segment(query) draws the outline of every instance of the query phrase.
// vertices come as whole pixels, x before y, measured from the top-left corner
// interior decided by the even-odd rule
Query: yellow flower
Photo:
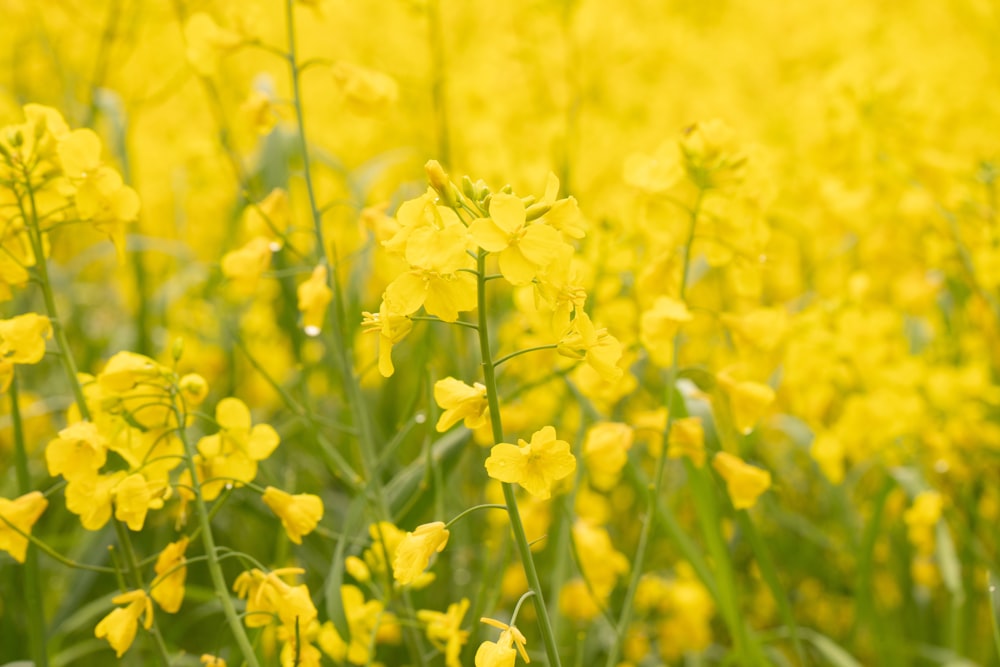
[[[339,61],[332,66],[332,75],[342,92],[351,109],[360,114],[375,113],[393,104],[398,97],[398,86],[393,78],[386,74],[344,61]]]
[[[620,342],[605,329],[597,329],[584,311],[578,311],[556,348],[559,354],[573,359],[582,360],[591,367],[606,381],[615,381],[622,377],[623,371],[617,365],[622,356],[622,347]]]
[[[85,529],[93,531],[98,530],[104,526],[111,517],[113,492],[115,487],[128,474],[123,471],[118,471],[113,473],[78,479],[68,483],[65,492],[65,497],[67,509],[80,517],[81,523]]]
[[[344,560],[345,571],[356,580],[362,583],[366,583],[371,580],[371,573],[369,568],[365,561],[355,556],[349,556]]]
[[[10,526],[8,522],[23,533],[30,534],[33,527],[49,503],[39,491],[32,491],[13,500],[0,498],[0,515],[3,519],[0,523],[0,550],[7,551],[18,563],[24,563],[28,543],[28,539],[17,532]]]
[[[353,585],[342,585],[341,590],[342,604],[350,632],[350,643],[345,641],[329,621],[321,627],[318,642],[323,652],[339,663],[345,660],[356,665],[370,664],[371,652],[369,647],[377,625],[386,622],[383,604],[377,600],[365,601],[363,592]]]
[[[95,425],[88,421],[80,421],[72,424],[59,432],[59,437],[49,442],[44,453],[49,473],[53,476],[61,475],[68,481],[95,476],[106,461],[108,442]]]
[[[380,374],[384,377],[392,377],[394,370],[391,355],[393,345],[400,342],[412,329],[413,324],[409,317],[396,313],[390,312],[387,303],[383,299],[378,313],[363,312],[363,321],[362,326],[365,332],[377,332],[379,336],[378,355],[378,366]]]
[[[528,285],[540,271],[557,257],[564,242],[556,229],[545,224],[527,222],[525,205],[521,199],[512,194],[498,193],[492,196],[489,207],[490,217],[478,219],[469,224],[468,233],[483,250],[499,254],[499,268],[506,280],[515,285]]]
[[[206,379],[199,374],[193,373],[189,373],[180,378],[178,382],[178,389],[181,395],[189,407],[195,407],[201,404],[207,396],[209,388]]]
[[[553,426],[546,426],[533,434],[530,443],[519,438],[518,445],[501,443],[494,446],[485,464],[489,476],[502,482],[518,484],[535,497],[545,499],[550,498],[552,485],[556,482],[570,475],[576,468],[576,461],[567,442],[556,439],[556,432]]]
[[[470,601],[464,597],[460,602],[450,604],[445,613],[429,610],[418,610],[417,615],[418,620],[425,624],[428,640],[445,655],[445,667],[461,667],[460,658],[461,649],[468,639],[469,631],[461,629],[462,620],[470,605]]]
[[[51,324],[48,318],[34,313],[29,313],[6,320],[0,320],[0,358],[10,363],[23,364],[36,364],[43,358],[45,351],[45,340],[51,338],[52,332]]]
[[[632,447],[634,436],[632,429],[624,423],[604,422],[592,426],[588,431],[584,442],[583,455],[589,475],[591,485],[598,490],[607,491],[617,483],[621,472],[627,461],[629,449]]]
[[[222,257],[221,264],[223,275],[231,281],[239,293],[245,295],[252,295],[256,289],[260,277],[269,268],[272,252],[271,243],[267,237],[257,236],[240,248],[227,253]]]
[[[290,206],[287,192],[280,188],[275,188],[261,201],[246,208],[244,216],[244,225],[250,237],[264,237],[269,239],[271,251],[277,251],[282,246],[282,237],[290,222]]]
[[[393,574],[396,581],[403,585],[407,585],[413,582],[427,567],[432,554],[441,552],[445,548],[450,534],[443,522],[438,521],[418,526],[414,532],[408,532],[397,548],[393,562]]]
[[[700,417],[685,417],[673,421],[670,430],[668,450],[668,457],[677,459],[687,456],[695,466],[700,467],[704,464],[706,456],[704,438],[704,429]]]
[[[738,457],[726,452],[717,452],[713,459],[712,466],[726,482],[728,492],[733,504],[736,509],[748,509],[756,503],[758,497],[771,487],[771,474],[766,471],[746,463]]]
[[[315,267],[310,278],[298,286],[297,293],[299,311],[303,313],[303,326],[306,334],[313,337],[320,333],[326,309],[333,297],[333,292],[327,284],[327,268],[323,265]]]
[[[640,324],[640,338],[650,357],[657,365],[668,366],[673,362],[673,356],[674,338],[680,326],[685,323],[689,322],[694,318],[684,302],[666,296],[662,296],[657,298],[652,307],[642,314]]]
[[[775,392],[767,385],[751,381],[739,380],[729,371],[721,371],[717,375],[719,385],[727,395],[732,415],[733,421],[737,429],[744,434],[750,433],[766,409],[775,400]]]
[[[299,568],[284,568],[265,573],[255,568],[249,571],[241,573],[234,582],[233,589],[239,598],[247,600],[244,622],[248,628],[267,626],[276,615],[283,624],[293,626],[297,623],[304,628],[318,616],[306,585],[293,586],[278,578],[285,575],[302,574],[303,570]]]
[[[154,567],[157,577],[151,584],[151,596],[166,613],[177,613],[182,603],[187,569],[185,565],[185,551],[190,540],[185,536],[179,540],[168,544],[160,554]]]
[[[226,661],[222,658],[209,654],[202,654],[199,659],[205,667],[227,667]]]
[[[907,533],[910,541],[919,553],[928,556],[934,553],[935,545],[935,528],[942,515],[944,499],[939,492],[931,490],[921,492],[915,496],[912,506],[903,513],[903,519],[907,526]]]
[[[475,667],[513,667],[519,652],[525,663],[531,663],[525,647],[526,639],[516,626],[508,625],[494,619],[484,618],[479,619],[483,623],[502,630],[500,636],[496,642],[484,641],[478,649],[475,658]]]
[[[464,420],[465,426],[470,429],[476,429],[487,423],[488,415],[488,404],[485,386],[477,382],[472,387],[452,377],[448,377],[436,382],[434,386],[434,397],[436,402],[444,411],[441,415],[436,425],[436,431],[445,432],[460,420]]]
[[[142,530],[148,510],[161,508],[170,492],[170,488],[164,480],[148,480],[141,474],[136,473],[126,477],[114,487],[113,493],[115,508],[115,518],[126,523],[131,530],[136,531]]]
[[[199,454],[196,459],[201,475],[203,497],[207,500],[216,498],[226,484],[252,481],[256,476],[258,462],[269,457],[280,443],[280,437],[272,426],[265,424],[253,424],[250,410],[241,400],[230,397],[220,401],[216,408],[216,421],[221,429],[218,433],[202,437],[197,444]]]
[[[265,490],[262,499],[268,506],[281,520],[283,526],[292,542],[300,545],[302,536],[307,535],[313,531],[323,516],[324,510],[322,501],[318,496],[310,494],[302,494],[292,495],[274,487],[268,486]]]
[[[184,27],[184,34],[187,45],[186,55],[189,62],[200,75],[211,76],[216,72],[219,58],[225,53],[237,47],[241,41],[240,36],[234,32],[219,26],[210,15],[203,12],[198,12],[190,17]]]
[[[137,629],[140,616],[144,616],[143,625],[147,630],[152,626],[153,618],[153,609],[151,600],[143,590],[133,590],[117,596],[112,599],[113,604],[127,604],[124,608],[120,607],[115,609],[101,620],[95,628],[95,636],[99,639],[106,639],[114,650],[119,658],[128,650],[134,639]]]

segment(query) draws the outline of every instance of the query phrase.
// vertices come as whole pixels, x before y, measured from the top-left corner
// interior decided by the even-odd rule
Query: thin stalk
[[[63,556],[43,542],[34,536],[23,531],[5,517],[0,514],[0,521],[7,526],[7,528],[22,536],[41,551],[61,564],[74,569],[78,569],[105,574],[115,574],[116,570],[110,567],[98,566],[81,563],[71,560]]]
[[[48,316],[52,325],[55,341],[61,353],[59,357],[82,418],[89,421],[90,414],[83,391],[77,376],[78,370],[63,326],[59,317],[50,281],[41,233],[36,214],[37,210],[29,171],[25,167],[24,172],[26,188],[31,208],[31,216],[28,216],[19,198],[19,205],[27,230],[35,260],[35,267],[38,274],[39,283]]]
[[[538,623],[542,640],[544,644],[550,667],[562,667],[555,640],[554,634],[544,599],[543,592],[520,515],[512,483],[501,483],[515,541],[530,589],[535,592]],[[479,338],[483,372],[489,408],[493,439],[496,444],[502,443],[504,438],[494,366],[490,349],[489,332],[486,298],[486,282],[482,279],[485,275],[486,251],[481,251],[477,258],[478,273],[477,286],[477,305],[479,324]]]
[[[211,529],[209,512],[203,499],[197,470],[194,461],[196,452],[185,429],[179,429],[178,434],[187,455],[185,460],[194,490],[194,500],[201,537],[207,559],[208,569],[216,595],[221,603],[226,620],[248,667],[259,667],[256,655],[233,604],[220,564],[213,533]],[[185,416],[175,403],[174,414],[179,424],[186,423]]]
[[[288,46],[287,56],[293,92],[293,102],[298,130],[299,147],[303,163],[303,172],[317,247],[321,262],[328,267],[327,280],[333,294],[329,309],[334,350],[342,373],[346,401],[354,414],[355,426],[358,432],[358,444],[361,472],[372,492],[376,514],[380,520],[392,521],[392,517],[378,473],[378,455],[371,423],[358,379],[354,372],[350,344],[351,337],[345,330],[346,319],[344,292],[340,280],[338,262],[330,262],[330,251],[324,237],[322,218],[313,183],[302,99],[294,13],[294,0],[286,0],[286,22]],[[426,664],[422,636],[414,627],[404,627],[404,637],[411,655],[421,667]],[[400,594],[407,617],[416,616],[409,590],[404,589]]]
[[[115,520],[113,522],[121,549],[125,559],[125,564],[132,581],[133,588],[137,590],[146,590],[140,568],[126,528],[122,522]],[[165,667],[169,667],[171,662],[168,650],[154,616],[150,630],[159,654],[160,661]]]
[[[653,482],[649,490],[647,505],[647,512],[644,518],[628,585],[622,605],[622,610],[615,631],[615,640],[608,654],[606,665],[610,667],[617,665],[627,631],[633,612],[633,604],[638,588],[648,547],[655,521],[656,501],[660,496],[666,463],[669,438],[677,410],[675,404],[677,393],[674,388],[679,375],[679,350],[682,343],[679,330],[673,337],[673,350],[672,359],[667,378],[667,420],[663,435],[662,445],[657,457]],[[689,215],[688,228],[684,248],[678,299],[683,302],[685,297],[694,236],[705,191],[699,188],[697,197]]]
[[[426,6],[427,13],[429,46],[431,53],[432,69],[432,99],[437,133],[438,149],[437,159],[447,168],[452,166],[451,144],[449,130],[449,119],[447,107],[447,91],[446,70],[444,48],[444,32],[441,19],[439,0],[429,0]]]
[[[37,552],[33,545],[29,543],[25,559],[25,578],[24,583],[28,609],[29,644],[36,667],[48,667],[48,656],[46,648],[46,626],[44,612],[44,603],[39,578],[39,568]],[[15,373],[9,388],[15,452],[15,462],[17,481],[20,494],[24,495],[32,491],[23,427],[18,398],[18,380]]]

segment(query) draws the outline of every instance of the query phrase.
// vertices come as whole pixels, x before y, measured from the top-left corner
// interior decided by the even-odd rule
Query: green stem
[[[358,444],[361,472],[372,492],[376,514],[380,520],[392,521],[392,517],[378,472],[378,455],[371,423],[358,379],[354,372],[350,344],[351,337],[345,330],[346,320],[344,292],[340,280],[338,262],[331,262],[323,231],[322,216],[317,200],[312,175],[302,99],[294,14],[294,0],[286,0],[286,22],[288,45],[288,61],[293,92],[293,102],[298,130],[299,147],[303,163],[303,172],[319,257],[323,264],[328,267],[327,280],[333,294],[329,309],[334,350],[342,373],[346,401],[354,414],[355,426],[358,432]],[[404,627],[404,636],[411,656],[421,666],[426,664],[422,637],[414,627]],[[409,591],[404,589],[401,596],[407,617],[415,617],[415,612]]]
[[[649,490],[646,516],[644,517],[636,552],[618,623],[615,629],[615,639],[606,661],[607,667],[614,667],[617,663],[632,616],[635,596],[637,592],[650,539],[655,522],[656,499],[660,497],[666,462],[669,438],[677,410],[675,403],[677,393],[674,388],[679,374],[679,351],[681,343],[680,331],[673,336],[673,349],[671,365],[668,372],[666,388],[667,394],[667,420],[663,435],[661,448],[656,460],[653,482]],[[690,212],[687,233],[684,248],[678,299],[683,302],[685,297],[694,236],[705,190],[699,189],[695,203]]]
[[[35,265],[48,317],[52,325],[55,341],[61,353],[59,357],[82,418],[89,421],[90,414],[81,385],[78,379],[78,372],[64,328],[59,317],[50,281],[41,230],[38,223],[36,206],[30,172],[25,168],[24,173],[26,189],[31,207],[31,216],[27,214],[19,198],[19,206],[25,223],[35,259]]]
[[[429,0],[426,6],[427,11],[429,44],[433,69],[432,76],[432,99],[437,132],[438,148],[437,159],[447,168],[452,166],[451,145],[449,131],[449,122],[447,106],[446,73],[444,46],[444,32],[441,19],[439,0]]]
[[[132,585],[135,590],[146,590],[141,571],[126,528],[122,521],[112,520],[122,552],[124,556],[128,572],[132,580]],[[159,654],[160,661],[165,667],[169,667],[171,660],[161,632],[154,616],[150,630]]]
[[[5,517],[0,514],[0,520],[9,528],[26,539],[41,551],[61,564],[71,568],[105,574],[113,574],[117,571],[114,568],[91,565],[74,561],[63,556],[43,542],[34,536],[23,531]]]
[[[556,344],[546,344],[544,345],[537,346],[516,351],[506,355],[493,362],[493,367],[496,368],[507,361],[517,357],[531,352],[555,349],[559,346]]]
[[[543,592],[520,515],[512,483],[501,483],[515,541],[530,589],[535,592],[539,629],[549,662],[550,667],[562,667],[556,644],[553,630],[544,599]],[[484,278],[487,252],[481,251],[477,258],[478,275],[477,284],[477,304],[479,324],[479,338],[484,380],[487,394],[493,438],[496,444],[502,443],[504,438],[494,366],[490,346],[485,284]]]
[[[211,526],[209,513],[202,495],[200,482],[194,460],[196,452],[185,429],[180,429],[178,433],[187,454],[185,461],[191,477],[191,482],[194,489],[194,500],[201,537],[207,559],[208,569],[216,595],[221,603],[226,620],[248,667],[259,667],[256,655],[233,604],[221,567]],[[186,424],[185,416],[175,403],[174,411],[178,424]]]
[[[503,504],[481,504],[466,509],[448,521],[445,527],[448,528],[450,527],[465,516],[475,511],[486,509],[498,509],[507,510],[507,506]]]
[[[46,626],[44,612],[44,602],[39,579],[39,567],[37,553],[32,544],[28,546],[25,561],[25,592],[27,600],[28,612],[29,644],[35,663],[38,667],[48,667],[48,656],[46,648]],[[17,480],[20,494],[24,495],[32,490],[24,437],[23,423],[20,411],[18,395],[18,382],[16,371],[9,388],[13,431],[15,447],[15,461]]]

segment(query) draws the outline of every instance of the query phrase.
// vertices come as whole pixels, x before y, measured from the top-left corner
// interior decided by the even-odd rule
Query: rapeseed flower
[[[183,600],[187,569],[185,565],[185,552],[190,540],[186,536],[169,544],[163,549],[158,557],[154,567],[157,576],[151,584],[151,596],[166,613],[175,613],[179,610]]]
[[[529,443],[520,438],[517,445],[501,443],[494,446],[485,464],[489,476],[502,482],[518,484],[533,496],[542,499],[550,498],[553,484],[570,475],[576,468],[576,461],[567,442],[557,439],[555,428],[551,426],[546,426],[533,434]]]
[[[323,517],[324,509],[322,501],[318,496],[311,494],[301,494],[293,495],[268,485],[262,496],[262,500],[281,520],[283,526],[291,541],[300,545],[302,537],[312,532]]]
[[[419,526],[412,532],[408,532],[399,544],[395,552],[393,563],[393,575],[395,580],[402,585],[407,585],[413,582],[427,567],[430,559],[434,553],[440,553],[445,548],[450,534],[443,522],[439,521]]]
[[[443,411],[435,427],[438,432],[445,432],[459,421],[464,421],[465,426],[470,429],[476,429],[488,422],[488,407],[486,387],[478,382],[471,386],[452,377],[447,377],[435,383],[433,392],[435,400]]]
[[[738,457],[726,452],[717,452],[713,458],[712,466],[726,482],[728,493],[735,509],[747,509],[754,506],[759,496],[771,487],[771,476],[769,472],[746,463]]]
[[[49,503],[39,491],[32,491],[13,500],[0,498],[0,515],[3,519],[0,523],[0,550],[7,551],[18,563],[24,563],[28,544],[28,539],[13,529],[11,525],[22,533],[30,534],[33,527]]]
[[[153,609],[152,602],[144,590],[133,590],[112,598],[112,603],[127,606],[116,608],[99,622],[95,629],[95,636],[99,639],[106,639],[114,650],[118,659],[129,649],[134,640],[141,616],[144,628],[148,630],[152,627],[153,619]]]

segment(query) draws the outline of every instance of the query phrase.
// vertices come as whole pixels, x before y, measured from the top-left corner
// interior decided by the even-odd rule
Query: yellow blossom
[[[622,347],[620,342],[605,329],[597,329],[587,314],[579,310],[558,344],[557,350],[561,355],[574,359],[582,360],[591,367],[606,381],[614,381],[622,377],[623,370],[617,365],[622,356]]]
[[[307,335],[315,336],[320,333],[327,307],[333,297],[333,292],[327,284],[327,268],[323,265],[315,267],[310,278],[298,286],[297,292],[298,298],[298,309],[303,315],[303,327]]]
[[[668,443],[668,458],[681,458],[687,455],[695,466],[700,467],[704,464],[705,456],[704,428],[700,417],[684,417],[686,418],[675,419],[672,423]]]
[[[775,399],[775,392],[767,385],[755,382],[737,379],[730,371],[723,371],[717,374],[718,383],[727,396],[734,424],[740,432],[746,434],[751,431],[766,409]]]
[[[99,639],[106,639],[115,651],[119,659],[132,644],[138,627],[140,616],[143,616],[143,625],[147,630],[151,628],[153,620],[153,611],[152,602],[143,590],[133,590],[112,598],[112,603],[127,606],[116,608],[99,622],[95,629],[95,636]]]
[[[170,492],[170,487],[162,480],[148,480],[141,474],[136,473],[127,476],[116,485],[113,490],[115,509],[115,518],[126,523],[131,530],[136,531],[142,530],[148,510],[161,508]]]
[[[591,485],[598,490],[607,491],[616,484],[627,461],[634,437],[633,431],[627,424],[614,422],[603,422],[593,426],[588,430],[583,447],[583,455],[588,471]]]
[[[0,498],[0,515],[3,519],[0,523],[0,550],[7,551],[18,563],[24,563],[28,544],[28,539],[11,528],[11,524],[23,533],[30,534],[33,527],[49,503],[39,491],[32,491],[13,500]]]
[[[576,468],[576,461],[567,442],[556,439],[556,432],[553,426],[546,426],[533,434],[530,443],[519,438],[517,445],[501,443],[494,446],[485,464],[489,476],[502,482],[518,484],[533,496],[542,499],[549,498],[554,483],[570,475]]]
[[[476,429],[488,422],[488,406],[485,386],[477,382],[472,387],[452,377],[447,377],[435,383],[433,392],[435,400],[443,411],[436,425],[436,431],[445,432],[460,420],[464,420],[465,426],[470,429]]]
[[[29,313],[5,320],[0,320],[0,358],[9,363],[22,364],[36,364],[43,358],[45,351],[45,340],[52,337],[52,330],[50,322],[47,317],[33,313]]]
[[[53,476],[61,475],[68,481],[95,476],[105,463],[108,449],[108,443],[95,424],[88,421],[80,421],[72,424],[59,432],[59,437],[49,442],[44,453],[49,473]]]
[[[332,66],[332,74],[350,108],[357,113],[364,114],[374,113],[380,111],[394,103],[398,97],[398,86],[393,78],[387,74],[344,61],[339,61]]]
[[[726,452],[717,452],[713,458],[712,466],[726,482],[728,492],[733,504],[736,509],[747,509],[754,506],[759,496],[771,487],[771,474],[766,471],[746,463],[738,457]]]
[[[364,312],[362,326],[365,331],[378,333],[378,366],[380,374],[384,377],[391,377],[395,370],[392,361],[392,346],[400,341],[412,330],[413,322],[409,317],[401,314],[390,312],[387,303],[383,300],[378,313]]]
[[[564,242],[556,229],[541,223],[529,223],[526,218],[526,211],[522,199],[510,194],[498,193],[492,196],[489,207],[490,217],[477,219],[469,225],[469,234],[483,250],[499,254],[499,268],[504,277],[515,286],[529,284],[539,272],[556,258]]]
[[[693,320],[693,316],[684,302],[665,296],[660,296],[655,301],[652,307],[641,315],[640,338],[654,363],[663,366],[669,366],[673,361],[674,338],[680,326]]]
[[[128,475],[123,470],[112,473],[81,478],[68,483],[65,491],[66,505],[69,511],[79,516],[83,527],[88,530],[95,531],[103,527],[111,517],[113,492],[118,483]]]
[[[283,526],[292,542],[300,545],[302,536],[307,535],[312,532],[322,518],[324,509],[322,501],[318,496],[310,494],[302,494],[292,495],[269,485],[265,490],[262,499],[281,520]]]
[[[508,625],[494,619],[484,617],[480,619],[481,622],[501,630],[500,636],[496,642],[486,641],[479,646],[475,658],[475,667],[513,667],[519,653],[526,664],[531,662],[526,650],[526,639],[516,626]]]
[[[266,271],[270,263],[272,250],[270,241],[265,236],[257,236],[240,248],[225,254],[222,259],[221,264],[223,275],[230,279],[241,294],[249,295],[255,291],[261,275]]]
[[[184,27],[184,34],[187,45],[187,59],[197,72],[204,76],[210,76],[216,73],[219,57],[237,47],[241,43],[241,38],[237,33],[221,27],[217,24],[211,16],[203,12],[198,12],[190,17]]]
[[[157,577],[151,585],[151,596],[166,613],[177,613],[182,603],[187,569],[185,565],[185,551],[190,540],[186,536],[167,545],[159,555],[154,567]]]
[[[462,620],[470,605],[470,601],[464,597],[460,602],[450,604],[445,613],[429,610],[417,610],[417,619],[425,625],[425,630],[429,641],[444,654],[446,667],[461,667],[460,654],[462,648],[468,639],[469,631],[461,629]]]
[[[408,532],[397,548],[393,562],[393,574],[396,581],[403,585],[411,584],[427,567],[429,560],[434,553],[440,553],[445,548],[450,534],[443,522],[438,521],[418,526],[416,530]]]

